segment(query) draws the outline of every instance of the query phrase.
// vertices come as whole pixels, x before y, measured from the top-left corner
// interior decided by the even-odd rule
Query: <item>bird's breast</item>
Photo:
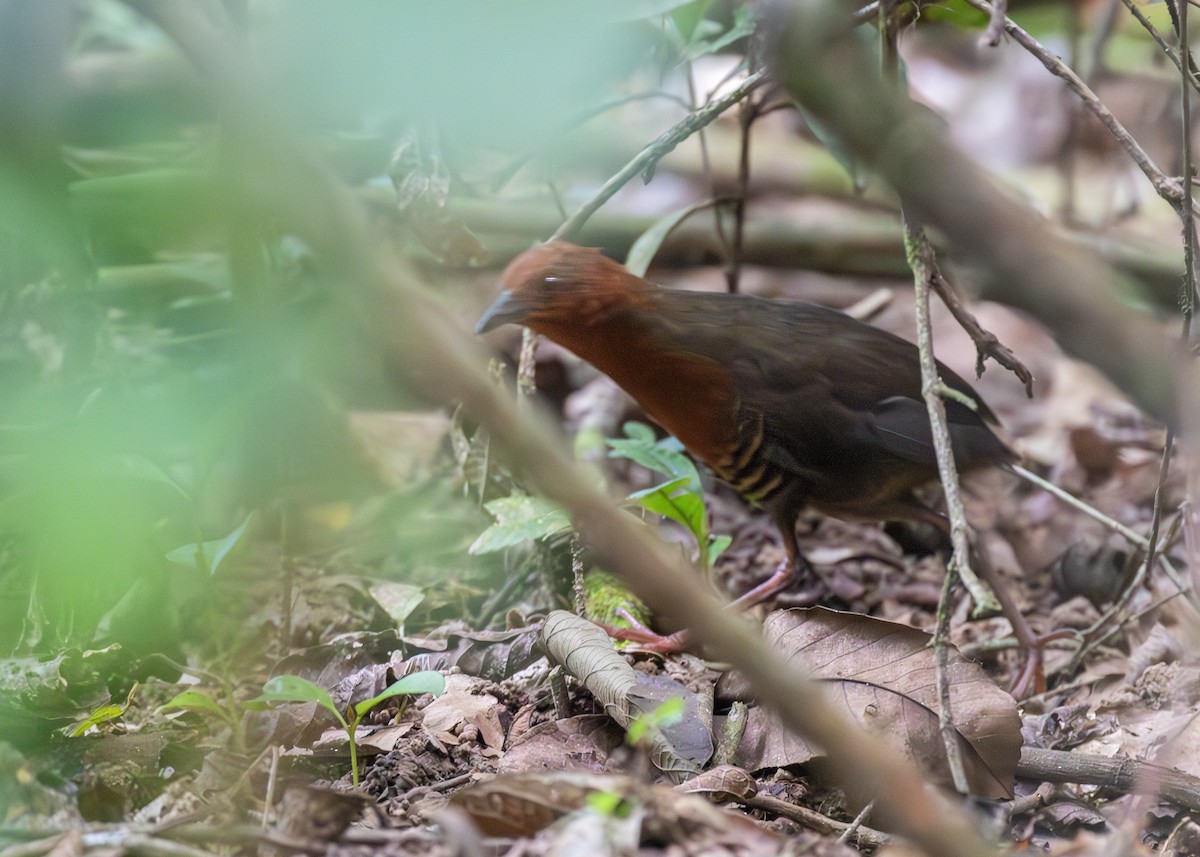
[[[644,326],[611,324],[571,330],[547,329],[541,331],[606,374],[635,399],[651,418],[679,440],[690,452],[720,474],[738,445],[738,398],[729,369],[712,358],[657,341],[651,330]]]

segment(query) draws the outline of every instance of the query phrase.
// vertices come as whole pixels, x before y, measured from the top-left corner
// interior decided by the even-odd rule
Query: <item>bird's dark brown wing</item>
[[[926,408],[922,397],[917,347],[903,339],[829,309],[801,302],[779,302],[741,296],[663,291],[657,334],[675,348],[709,357],[728,368],[743,409],[763,416],[766,441],[763,452],[794,477],[835,482],[842,477],[831,463],[848,457],[856,469],[891,466],[899,459],[927,469],[936,466]],[[996,418],[967,382],[939,362],[939,372],[945,383],[979,403],[977,411],[951,399],[945,402],[952,440],[961,467],[1008,461],[1012,455],[986,424]]]

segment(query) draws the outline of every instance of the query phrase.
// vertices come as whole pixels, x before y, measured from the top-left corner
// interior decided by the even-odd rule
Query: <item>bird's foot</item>
[[[624,650],[634,652],[652,652],[664,654],[678,653],[688,648],[691,638],[685,630],[669,635],[661,635],[646,626],[623,610],[618,610],[619,615],[629,624],[624,626],[601,625],[610,637],[632,643]],[[742,610],[764,601],[788,586],[798,575],[796,565],[790,557],[779,564],[768,578],[730,603],[729,609]]]
[[[746,609],[770,598],[785,588],[799,576],[791,558],[785,558],[775,569],[771,576],[734,600],[729,606],[734,609]]]
[[[622,609],[616,612],[629,624],[625,626],[600,625],[610,637],[632,643],[624,649],[631,652],[651,652],[663,654],[671,654],[681,652],[687,648],[689,640],[686,631],[681,631],[668,635],[663,635],[654,631],[633,617],[626,611]]]

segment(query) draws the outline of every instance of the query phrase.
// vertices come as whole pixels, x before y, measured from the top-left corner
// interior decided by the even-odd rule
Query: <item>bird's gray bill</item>
[[[501,292],[480,318],[474,330],[478,334],[486,333],[508,323],[521,323],[525,317],[528,309],[520,299],[515,297],[510,291],[506,290]]]

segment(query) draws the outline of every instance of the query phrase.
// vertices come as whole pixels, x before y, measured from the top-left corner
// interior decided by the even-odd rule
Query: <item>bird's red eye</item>
[[[560,282],[560,278],[548,275],[543,277],[538,285],[542,291],[551,291],[557,288]]]

